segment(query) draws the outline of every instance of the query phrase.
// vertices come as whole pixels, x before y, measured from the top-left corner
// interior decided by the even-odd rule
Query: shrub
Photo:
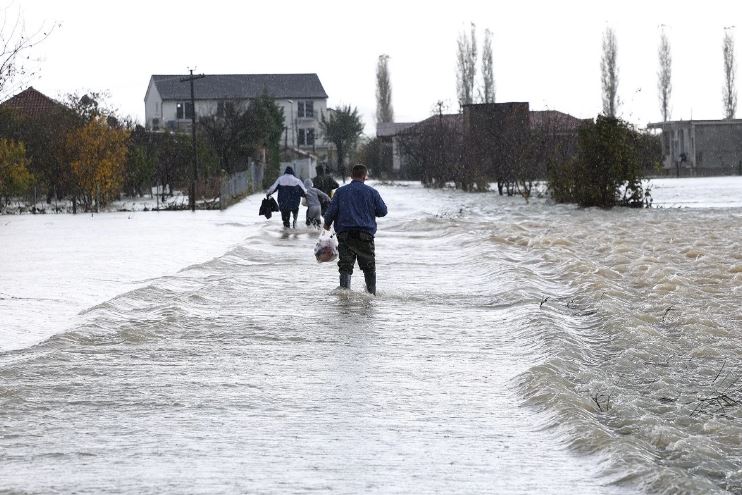
[[[617,205],[633,207],[648,206],[651,202],[649,189],[644,187],[643,174],[647,164],[647,140],[628,123],[620,119],[599,115],[595,122],[583,125],[578,133],[577,157],[549,170],[549,187],[555,200],[561,202],[574,202],[583,207],[595,206],[609,208]]]
[[[0,195],[4,200],[4,204],[8,203],[11,197],[19,196],[25,194],[33,183],[33,175],[28,171],[25,146],[21,143],[6,139],[0,139]]]

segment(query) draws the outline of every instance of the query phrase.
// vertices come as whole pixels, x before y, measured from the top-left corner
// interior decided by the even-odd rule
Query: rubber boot
[[[364,274],[367,292],[371,294],[376,295],[376,271],[365,271]]]
[[[340,287],[346,289],[350,289],[351,279],[351,275],[346,273],[341,273],[340,276]]]

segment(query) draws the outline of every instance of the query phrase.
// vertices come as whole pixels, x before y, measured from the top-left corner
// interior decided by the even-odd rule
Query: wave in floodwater
[[[208,263],[193,266],[86,310],[77,327],[32,348],[0,354],[0,491],[102,493],[310,492],[585,493],[742,493],[742,372],[739,301],[742,290],[742,209],[593,210],[495,196],[379,186],[392,214],[382,221],[377,242],[379,298],[362,293],[362,274],[354,273],[352,294],[335,291],[337,269],[311,260],[315,231],[282,232],[272,223],[250,233],[242,244]]]

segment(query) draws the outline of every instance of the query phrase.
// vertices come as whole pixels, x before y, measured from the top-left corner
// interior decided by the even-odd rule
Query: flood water
[[[283,232],[279,220],[255,220],[260,197],[253,197],[232,209],[239,238],[224,254],[142,282],[81,311],[63,330],[34,345],[11,346],[0,357],[0,493],[616,493],[742,493],[742,348],[741,344],[742,226],[742,180],[706,183],[708,201],[698,200],[697,182],[658,181],[654,198],[668,208],[641,210],[597,210],[482,194],[424,190],[416,184],[378,185],[391,214],[380,222],[377,240],[378,297],[364,295],[362,273],[354,274],[351,293],[338,292],[335,264],[317,264],[312,256],[315,231]],[[684,183],[695,204],[678,209],[678,200],[662,199],[663,188],[682,200]],[[13,287],[6,283],[1,293],[13,295]]]

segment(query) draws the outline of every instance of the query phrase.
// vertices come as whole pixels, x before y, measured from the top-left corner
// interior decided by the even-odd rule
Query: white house
[[[285,126],[282,138],[285,146],[310,151],[325,150],[327,146],[321,136],[319,126],[320,118],[327,110],[327,95],[317,74],[230,74],[226,75],[207,75],[194,81],[194,96],[196,117],[218,115],[223,112],[225,103],[245,106],[251,100],[267,93],[283,109]],[[187,75],[152,75],[145,96],[145,126],[152,130],[190,130],[193,107],[191,103],[190,82],[186,80]]]

